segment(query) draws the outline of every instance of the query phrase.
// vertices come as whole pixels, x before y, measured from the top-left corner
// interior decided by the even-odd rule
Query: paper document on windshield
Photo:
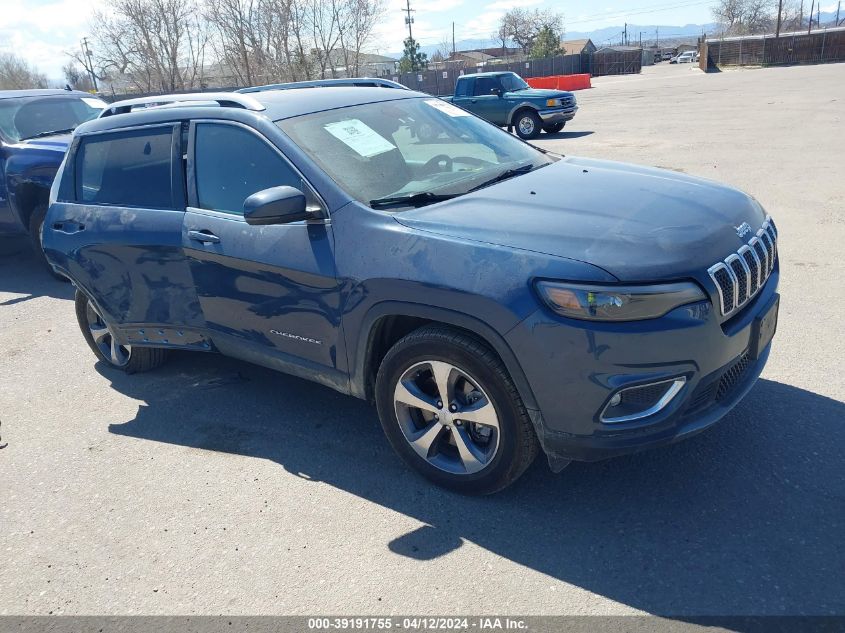
[[[423,102],[428,105],[443,112],[452,117],[472,116],[470,113],[447,102],[440,99],[428,99]]]
[[[356,119],[352,119],[325,125],[324,129],[363,157],[371,157],[395,149],[394,145],[360,120]]]

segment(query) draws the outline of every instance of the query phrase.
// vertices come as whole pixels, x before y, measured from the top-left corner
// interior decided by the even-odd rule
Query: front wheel
[[[517,135],[524,140],[530,140],[538,137],[542,127],[542,122],[540,118],[534,110],[527,109],[518,112],[515,118],[515,126]]]
[[[376,381],[376,401],[382,426],[393,448],[409,465],[436,484],[464,493],[489,494],[507,487],[525,471],[537,454],[539,445],[524,405],[506,369],[494,352],[478,341],[460,332],[439,326],[428,326],[412,332],[393,346],[381,364]]]
[[[113,330],[105,321],[97,308],[81,291],[77,290],[75,297],[76,314],[79,326],[87,343],[98,359],[112,367],[130,373],[147,371],[159,366],[166,360],[167,350],[156,348],[149,348],[133,346],[121,343]]]
[[[543,131],[549,134],[559,133],[565,126],[565,122],[558,122],[553,124],[543,126]]]

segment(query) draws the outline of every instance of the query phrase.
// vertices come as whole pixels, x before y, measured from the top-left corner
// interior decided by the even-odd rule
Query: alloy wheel
[[[425,361],[414,364],[401,377],[394,388],[394,407],[402,433],[415,452],[436,468],[454,474],[474,474],[490,465],[497,453],[500,443],[500,431],[499,418],[492,402],[478,381],[462,369],[445,361]]]
[[[101,354],[113,365],[117,367],[124,367],[129,363],[131,356],[131,346],[120,344],[100,314],[89,300],[86,309],[86,315],[88,324],[88,328],[94,342]]]

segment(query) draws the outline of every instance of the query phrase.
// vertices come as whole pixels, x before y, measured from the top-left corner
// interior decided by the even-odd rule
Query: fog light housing
[[[686,378],[682,376],[638,385],[621,389],[611,397],[601,413],[600,420],[606,424],[616,424],[634,421],[646,418],[663,410],[679,394],[686,382]]]

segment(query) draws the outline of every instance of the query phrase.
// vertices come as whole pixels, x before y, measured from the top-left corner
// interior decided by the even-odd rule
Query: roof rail
[[[262,85],[242,88],[235,92],[242,94],[275,90],[282,90],[304,88],[329,87],[352,86],[368,86],[409,90],[405,85],[382,78],[357,77],[355,78],[340,78],[313,80]]]
[[[118,101],[111,104],[100,114],[100,118],[131,112],[134,107],[147,105],[151,107],[167,105],[174,106],[184,104],[216,103],[221,107],[233,107],[256,111],[265,110],[265,106],[253,97],[248,95],[231,92],[210,92],[206,93],[195,93],[175,94],[143,97]]]

